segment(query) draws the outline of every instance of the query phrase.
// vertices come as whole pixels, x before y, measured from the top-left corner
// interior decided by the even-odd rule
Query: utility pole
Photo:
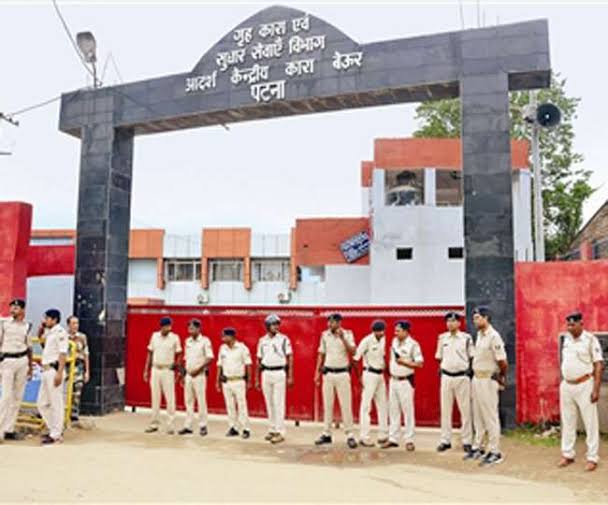
[[[544,228],[543,219],[542,182],[540,154],[539,140],[540,126],[536,120],[531,124],[532,132],[531,139],[532,159],[534,182],[534,209],[535,261],[540,262],[545,262]],[[530,104],[536,111],[537,103],[537,94],[535,90],[530,90]]]

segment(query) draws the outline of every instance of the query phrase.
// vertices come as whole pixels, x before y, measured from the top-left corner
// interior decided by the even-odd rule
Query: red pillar
[[[0,202],[0,314],[7,314],[8,310],[7,306],[11,299],[16,297],[25,298],[28,267],[28,253],[31,231],[32,205],[20,202]]]

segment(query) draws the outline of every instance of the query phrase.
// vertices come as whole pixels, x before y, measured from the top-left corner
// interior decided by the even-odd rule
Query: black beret
[[[162,326],[171,325],[172,323],[172,321],[170,317],[162,317],[159,322],[159,324],[162,328]]]
[[[236,336],[236,331],[235,329],[231,327],[228,327],[223,329],[223,335],[230,336]]]
[[[579,322],[583,320],[583,316],[581,312],[580,311],[576,311],[571,313],[566,316],[566,321],[569,322]]]
[[[372,327],[371,326],[372,331],[384,331],[386,326],[385,322],[381,320],[377,320],[373,322]]]
[[[331,321],[338,321],[336,322],[342,321],[343,318],[341,314],[339,313],[333,313],[328,316],[328,320]]]
[[[404,330],[408,330],[408,332],[411,328],[411,324],[409,321],[405,320],[401,320],[396,322],[395,326],[397,326]]]
[[[193,319],[189,321],[189,325],[191,325],[195,327],[196,328],[200,328],[201,326],[201,321],[197,319]]]
[[[59,310],[57,309],[49,309],[43,314],[47,317],[57,320],[58,324],[61,320],[61,314]]]
[[[9,306],[17,306],[23,309],[25,308],[26,304],[25,300],[17,298],[14,298],[9,304]]]
[[[458,313],[454,311],[450,311],[445,314],[445,320],[455,320],[459,321],[461,319],[461,315]]]
[[[490,317],[491,315],[490,309],[486,306],[478,306],[473,310],[473,314],[478,314],[483,317]]]

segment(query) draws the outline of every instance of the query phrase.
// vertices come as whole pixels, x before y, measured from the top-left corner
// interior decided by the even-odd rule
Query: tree
[[[546,258],[552,259],[565,254],[582,224],[582,205],[592,194],[594,190],[589,184],[591,173],[580,166],[584,158],[581,154],[575,151],[573,144],[575,134],[573,124],[581,98],[567,96],[565,90],[566,80],[556,74],[552,77],[551,88],[538,90],[538,103],[553,103],[561,109],[562,119],[560,125],[554,128],[542,128],[540,134],[540,153],[543,181],[543,216],[545,228],[545,240]],[[461,111],[459,98],[421,103],[417,108],[415,118],[419,123],[419,127],[414,133],[414,137],[456,138],[460,136]],[[529,92],[524,91],[510,93],[511,138],[530,140],[531,130],[524,120],[522,113],[525,106],[529,104]]]

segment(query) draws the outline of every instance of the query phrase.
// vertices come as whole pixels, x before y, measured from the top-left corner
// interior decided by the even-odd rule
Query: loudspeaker
[[[552,127],[556,126],[560,123],[561,119],[561,113],[558,107],[549,103],[545,103],[547,104],[542,104],[537,107],[536,115],[536,119],[539,125],[543,127]]]

